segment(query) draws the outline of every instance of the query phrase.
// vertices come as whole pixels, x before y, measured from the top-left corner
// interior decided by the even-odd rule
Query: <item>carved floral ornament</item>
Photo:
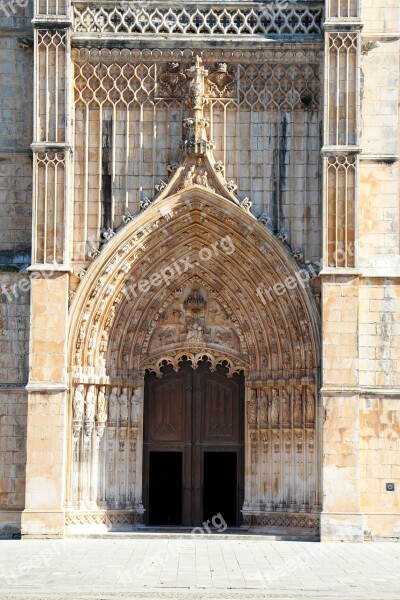
[[[300,285],[289,293],[264,302],[258,297],[256,291],[260,286],[268,289],[295,273],[298,266],[275,237],[271,234],[251,215],[227,199],[217,195],[207,188],[190,187],[154,203],[116,234],[89,268],[77,289],[71,308],[70,362],[76,382],[110,383],[111,378],[139,377],[146,359],[162,354],[163,347],[157,347],[157,327],[168,329],[169,324],[162,318],[175,304],[182,301],[182,290],[189,292],[197,287],[207,296],[207,303],[220,311],[225,324],[218,325],[231,333],[231,341],[225,336],[201,340],[202,349],[222,350],[247,367],[252,374],[264,378],[270,376],[314,377],[314,369],[318,367],[318,339],[317,314],[311,294]],[[185,321],[173,348],[193,345],[189,337],[189,321]],[[232,251],[224,252],[220,240],[229,238]],[[211,321],[204,321],[204,328],[210,327]],[[158,285],[149,285],[151,276]]]
[[[229,355],[222,350],[220,352],[207,349],[199,352],[199,348],[192,348],[191,346],[161,355],[151,359],[145,359],[143,362],[143,367],[150,372],[154,372],[158,377],[162,377],[164,368],[168,365],[172,366],[174,371],[178,371],[181,363],[188,361],[191,365],[192,369],[196,369],[198,364],[205,359],[209,365],[210,371],[214,373],[219,365],[224,368],[229,379],[234,373],[248,372],[248,365],[236,358]]]

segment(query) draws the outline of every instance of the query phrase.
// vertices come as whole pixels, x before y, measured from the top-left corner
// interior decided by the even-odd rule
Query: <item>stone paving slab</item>
[[[400,545],[393,543],[369,543],[359,544],[268,541],[264,539],[221,540],[214,536],[191,539],[88,539],[0,541],[0,600],[18,600],[27,599],[76,600],[155,599],[228,600],[273,598],[282,600],[302,598],[367,600],[400,600]]]

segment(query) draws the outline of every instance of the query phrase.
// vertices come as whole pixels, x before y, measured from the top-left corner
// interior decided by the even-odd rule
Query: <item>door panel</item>
[[[144,429],[144,480],[143,499],[147,510],[149,501],[149,483],[151,467],[150,453],[180,451],[182,456],[182,525],[200,525],[204,518],[204,454],[221,452],[232,455],[232,459],[215,456],[217,463],[223,465],[225,459],[228,471],[232,469],[227,465],[230,459],[236,466],[236,476],[230,478],[229,494],[235,497],[231,503],[225,502],[229,515],[230,522],[239,522],[239,508],[243,500],[243,479],[244,391],[243,378],[239,377],[228,378],[222,373],[212,373],[202,364],[194,371],[190,365],[186,365],[177,373],[171,371],[158,380],[154,375],[146,375]],[[214,506],[223,506],[222,498],[223,492],[221,487],[221,491],[215,490],[216,502],[212,503],[212,492],[208,491],[207,510]],[[236,518],[232,516],[232,506],[236,507]],[[212,478],[210,467],[208,479]]]
[[[148,411],[152,418],[149,420],[148,439],[155,442],[183,442],[185,439],[185,404],[186,400],[185,393],[185,382],[183,377],[172,377],[151,382],[149,389],[149,394]]]
[[[223,381],[205,376],[208,374],[203,374],[204,383],[202,387],[203,392],[202,405],[202,414],[201,441],[204,442],[216,443],[220,441],[224,443],[234,443],[239,441],[238,430],[238,412],[237,391],[232,385],[228,385]]]

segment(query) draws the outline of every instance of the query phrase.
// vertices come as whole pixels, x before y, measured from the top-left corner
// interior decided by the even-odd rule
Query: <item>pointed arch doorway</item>
[[[161,378],[150,372],[145,377],[143,493],[146,521],[148,525],[197,526],[220,513],[228,525],[240,525],[244,491],[244,376],[236,374],[228,379],[225,368],[220,366],[212,373],[205,357],[194,370],[189,360],[181,361],[178,372],[166,365]]]

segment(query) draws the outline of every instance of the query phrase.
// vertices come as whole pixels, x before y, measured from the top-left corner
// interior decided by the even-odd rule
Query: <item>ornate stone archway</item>
[[[176,370],[183,355],[190,358],[194,369],[203,356],[209,357],[212,368],[224,363],[229,374],[242,370],[246,376],[245,463],[245,499],[242,512],[245,524],[305,526],[316,528],[320,503],[317,404],[319,357],[318,317],[313,298],[300,275],[298,264],[280,239],[267,230],[263,223],[250,214],[251,201],[237,198],[234,183],[225,181],[223,165],[215,161],[206,133],[208,122],[203,113],[206,71],[199,58],[188,72],[192,115],[183,122],[189,135],[181,143],[182,163],[171,166],[169,183],[160,181],[156,200],[142,199],[142,212],[135,218],[128,213],[124,218],[125,226],[116,234],[110,230],[103,233],[110,240],[83,278],[71,307],[70,352],[72,401],[71,406],[72,435],[68,495],[69,505],[68,524],[136,524],[142,521],[143,380],[145,368],[160,374],[163,364],[172,364]]]
[[[141,465],[143,376],[145,369],[159,370],[164,361],[177,365],[182,354],[189,355],[193,362],[206,353],[214,366],[223,360],[231,371],[244,370],[246,378],[246,462],[244,521],[249,524],[316,526],[317,518],[312,514],[319,511],[319,448],[317,416],[318,394],[318,319],[313,297],[308,289],[299,283],[298,266],[283,244],[246,210],[208,188],[192,185],[154,203],[113,237],[82,279],[71,307],[70,365],[72,398],[70,472],[68,476],[69,502],[68,524],[123,524],[140,522],[143,511],[141,503]],[[274,290],[274,285],[290,280],[298,283],[280,295],[269,293],[268,301],[257,290]]]

